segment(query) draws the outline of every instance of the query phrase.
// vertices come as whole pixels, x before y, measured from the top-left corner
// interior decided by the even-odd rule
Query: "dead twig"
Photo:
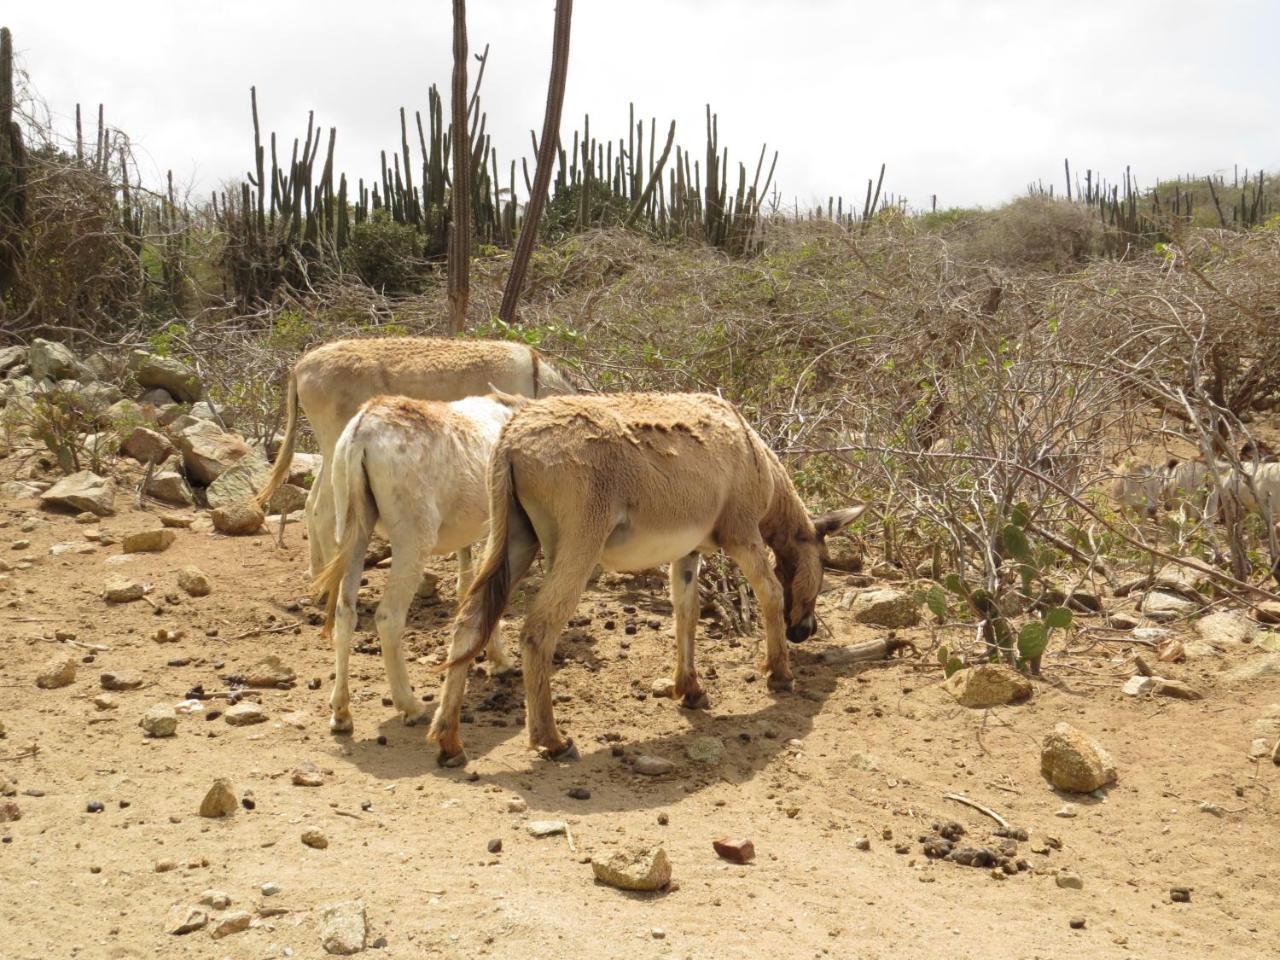
[[[943,798],[957,802],[976,810],[992,819],[1003,829],[1007,831],[1010,827],[1009,823],[997,813],[989,808],[971,799],[959,794],[950,793],[945,794]]]

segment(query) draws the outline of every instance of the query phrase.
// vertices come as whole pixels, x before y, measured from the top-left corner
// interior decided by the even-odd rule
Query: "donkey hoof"
[[[580,753],[574,741],[571,738],[566,741],[566,745],[558,752],[554,752],[549,749],[544,749],[544,754],[547,759],[556,762],[574,762],[581,759]]]
[[[767,683],[768,689],[773,692],[788,693],[794,691],[794,679],[789,676],[782,677],[774,676],[769,676]]]
[[[337,735],[345,735],[350,734],[353,730],[353,721],[349,716],[341,719],[335,716],[331,718],[329,726],[332,734]]]
[[[465,750],[459,750],[459,752],[451,756],[441,750],[437,758],[438,765],[445,768],[462,768],[467,764],[468,760]]]
[[[699,691],[684,694],[681,701],[682,708],[692,710],[708,710],[711,706],[711,702],[705,691]]]
[[[404,724],[411,727],[423,722],[429,719],[430,715],[426,709],[412,712],[402,712],[402,716]]]

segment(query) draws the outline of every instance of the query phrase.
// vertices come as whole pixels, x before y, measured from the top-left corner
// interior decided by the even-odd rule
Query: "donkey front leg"
[[[794,686],[785,634],[783,591],[771,568],[765,544],[758,537],[738,543],[724,543],[724,550],[737,564],[748,581],[759,603],[766,634],[766,659],[764,667],[767,673],[769,690],[790,691]]]
[[[363,547],[353,553],[351,562],[344,574],[335,611],[332,633],[335,650],[335,680],[330,702],[331,706],[330,729],[335,733],[349,733],[353,727],[350,709],[349,678],[349,659],[351,642],[357,618],[356,606],[359,587],[363,571]]]
[[[690,709],[706,709],[710,707],[710,700],[700,685],[694,663],[694,650],[699,608],[699,594],[697,580],[701,556],[695,552],[673,562],[670,567],[670,588],[674,612],[677,655],[674,683],[674,695],[680,698],[684,707]]]
[[[408,609],[417,590],[421,577],[421,558],[430,551],[430,542],[425,543],[416,536],[398,536],[392,536],[392,563],[382,600],[377,609],[375,619],[393,703],[407,725],[412,725],[422,718],[425,712],[425,705],[414,696],[403,653],[402,640]]]

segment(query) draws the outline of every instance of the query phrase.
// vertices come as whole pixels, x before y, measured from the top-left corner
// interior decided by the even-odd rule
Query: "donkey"
[[[338,436],[366,401],[378,395],[397,395],[426,400],[449,401],[487,393],[493,388],[530,398],[573,392],[573,386],[533,348],[512,342],[411,337],[338,340],[311,350],[295,364],[288,379],[285,435],[272,472],[256,500],[263,508],[288,477],[297,437],[299,407],[310,421],[324,460],[306,501],[306,521],[312,578],[318,576],[336,549],[332,488],[327,477]],[[459,549],[459,592],[470,580],[471,561],[470,546]]]
[[[701,553],[720,548],[738,564],[759,601],[766,634],[768,683],[771,690],[790,690],[793,684],[786,641],[801,642],[815,632],[815,603],[821,587],[823,538],[860,516],[864,505],[810,519],[783,465],[733,405],[717,396],[694,394],[616,394],[551,398],[530,403],[514,413],[495,448],[489,467],[490,534],[485,560],[456,617],[450,658],[436,671],[448,673],[428,738],[440,743],[439,763],[458,767],[467,761],[457,729],[468,664],[490,641],[513,590],[541,548],[547,567],[543,584],[529,606],[521,634],[530,746],[556,759],[576,759],[576,747],[555,727],[549,675],[556,641],[597,563],[614,570],[641,570],[669,561],[676,636],[675,694],[690,709],[710,706],[694,666],[693,647],[699,609],[697,578]]]
[[[334,640],[336,663],[330,726],[335,733],[352,730],[348,681],[348,662],[365,549],[375,527],[384,530],[392,546],[392,563],[385,591],[375,616],[394,706],[409,725],[422,717],[423,704],[414,697],[400,644],[408,610],[417,589],[425,555],[459,551],[485,535],[488,517],[486,466],[492,449],[514,406],[524,399],[505,396],[501,401],[492,396],[472,397],[448,403],[381,396],[365,403],[338,438],[329,473],[336,510],[337,552],[315,580],[314,587],[327,595],[327,620],[323,635]],[[489,638],[488,656],[497,672],[510,667],[499,636]]]

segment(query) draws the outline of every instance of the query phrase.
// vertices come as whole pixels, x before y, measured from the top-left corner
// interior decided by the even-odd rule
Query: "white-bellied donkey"
[[[339,436],[364,402],[383,394],[426,400],[449,401],[485,394],[496,388],[508,394],[532,398],[574,392],[569,382],[531,347],[514,342],[413,337],[338,340],[310,350],[292,368],[286,391],[286,432],[268,482],[255,499],[263,508],[289,476],[301,409],[310,422],[324,461],[307,498],[306,516],[311,576],[316,577],[336,550],[332,486],[328,481],[329,465]],[[470,578],[470,548],[459,551],[459,585],[461,594]]]
[[[488,395],[446,403],[382,396],[364,403],[338,438],[328,475],[336,510],[337,552],[315,579],[314,587],[327,594],[328,614],[324,635],[333,637],[336,662],[330,726],[336,733],[352,730],[348,681],[348,663],[365,550],[375,528],[382,530],[392,546],[392,560],[385,590],[375,618],[394,705],[408,724],[422,716],[423,705],[412,693],[401,645],[408,607],[416,594],[425,556],[457,551],[485,536],[490,508],[486,486],[488,458],[514,406],[526,401],[505,395],[500,400]],[[495,671],[509,666],[500,638],[494,633],[487,650]]]
[[[489,643],[514,588],[541,548],[547,568],[542,586],[529,605],[520,636],[530,745],[556,758],[574,758],[576,748],[555,727],[549,678],[556,641],[597,563],[614,570],[643,570],[669,561],[676,636],[675,694],[691,709],[708,705],[694,666],[693,649],[700,603],[697,582],[701,553],[721,549],[737,563],[758,598],[766,636],[768,684],[772,690],[792,688],[787,643],[805,640],[816,630],[815,605],[823,580],[823,538],[861,515],[861,506],[810,519],[783,465],[732,404],[716,396],[692,394],[619,394],[563,397],[531,402],[514,412],[493,452],[488,480],[491,525],[486,557],[457,617],[442,697],[429,734],[440,746],[440,762],[451,766],[466,763],[458,725],[468,663]]]

